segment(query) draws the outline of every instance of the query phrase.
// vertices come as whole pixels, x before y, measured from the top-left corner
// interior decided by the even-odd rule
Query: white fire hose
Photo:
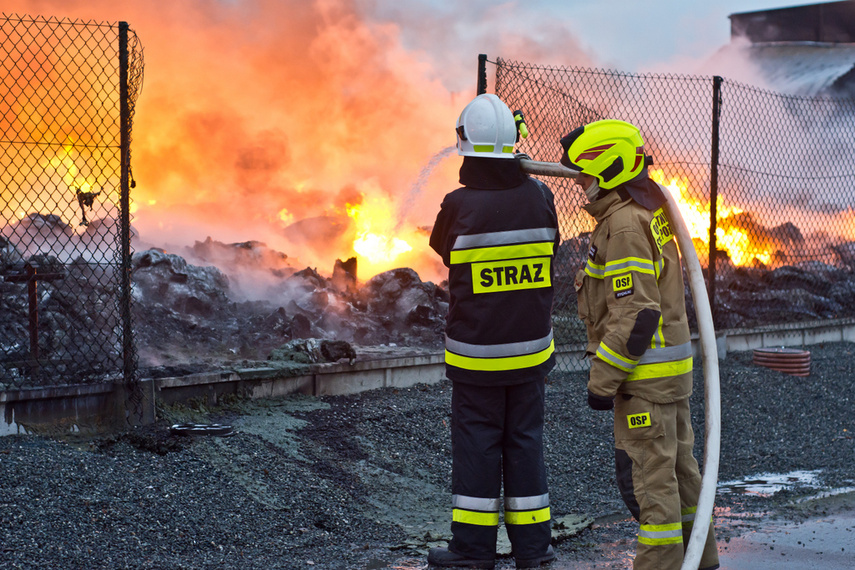
[[[702,556],[713,512],[719,464],[721,422],[720,417],[720,389],[717,348],[711,310],[708,296],[699,260],[691,237],[676,203],[667,188],[660,185],[667,199],[665,209],[674,231],[688,276],[699,328],[699,336],[704,366],[705,386],[705,444],[702,481],[694,523],[685,554],[681,570],[697,570]],[[576,178],[579,173],[556,163],[519,159],[524,172],[537,175],[570,178]]]

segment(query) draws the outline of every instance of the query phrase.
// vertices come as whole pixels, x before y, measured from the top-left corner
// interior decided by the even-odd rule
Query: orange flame
[[[346,204],[347,215],[354,221],[356,228],[356,237],[353,243],[353,249],[358,255],[358,266],[362,269],[367,267],[373,271],[379,268],[389,269],[399,256],[413,249],[406,241],[396,236],[395,219],[394,213],[389,202],[376,197],[372,197],[360,204]]]
[[[745,266],[760,263],[767,265],[772,262],[775,251],[773,244],[763,243],[744,228],[739,226],[739,217],[745,213],[740,207],[717,204],[716,249],[725,251],[735,265]],[[710,226],[709,205],[690,196],[688,178],[684,176],[674,176],[666,184],[664,172],[659,169],[651,169],[650,178],[669,188],[679,208],[690,234],[695,242],[704,246],[699,253],[708,252],[710,237]]]

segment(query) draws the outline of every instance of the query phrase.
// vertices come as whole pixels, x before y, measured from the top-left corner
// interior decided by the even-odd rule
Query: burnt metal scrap
[[[82,226],[88,226],[89,222],[86,216],[86,208],[93,209],[94,201],[95,197],[101,194],[101,191],[96,192],[84,191],[80,188],[75,188],[75,192],[81,212],[82,220],[80,224]]]
[[[747,328],[787,323],[855,317],[855,272],[819,261],[805,261],[770,270],[762,268],[736,267],[722,276],[717,287],[717,324],[719,329]]]
[[[69,263],[62,263],[57,257],[40,254],[26,256],[10,253],[9,244],[0,244],[0,249],[5,252],[0,258],[0,386],[8,382],[15,386],[29,386],[55,384],[60,377],[63,383],[83,383],[108,381],[115,378],[121,369],[121,354],[108,348],[117,346],[117,318],[109,309],[115,302],[115,292],[104,275],[115,273],[115,268],[86,262],[79,258]]]

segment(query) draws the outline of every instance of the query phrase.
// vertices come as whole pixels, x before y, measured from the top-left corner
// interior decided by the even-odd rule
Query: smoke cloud
[[[477,54],[581,65],[592,61],[574,43],[569,30],[555,22],[528,29],[524,19],[515,18],[517,4],[472,3],[432,10],[432,3],[388,3],[359,0],[199,0],[165,3],[100,0],[8,0],[4,6],[5,13],[100,22],[126,21],[139,37],[144,51],[144,84],[135,110],[132,148],[134,223],[142,244],[171,248],[210,238],[226,243],[256,240],[287,254],[290,259],[329,273],[336,258],[356,256],[351,243],[359,231],[347,209],[371,199],[404,206],[394,225],[415,231],[431,224],[443,195],[457,186],[457,156],[431,163],[432,158],[454,143],[453,124],[461,109],[475,93]],[[423,230],[407,260],[426,279],[441,279]],[[360,262],[360,278],[394,267]]]

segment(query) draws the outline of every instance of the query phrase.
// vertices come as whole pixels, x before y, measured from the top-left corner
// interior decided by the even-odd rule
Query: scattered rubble
[[[375,276],[359,287],[355,277],[355,261],[337,261],[332,278],[325,278],[314,267],[283,274],[269,285],[261,301],[237,301],[233,299],[232,276],[212,266],[202,267],[191,265],[182,257],[155,249],[134,254],[132,272],[134,287],[135,334],[141,358],[154,366],[181,359],[204,362],[286,360],[316,362],[341,360],[356,361],[358,350],[353,346],[396,345],[434,350],[441,350],[448,299],[447,290],[430,282],[422,282],[416,272],[410,269],[395,269]]]
[[[400,267],[359,282],[355,258],[335,261],[330,278],[311,267],[294,268],[295,259],[255,241],[227,244],[208,238],[173,254],[157,248],[142,249],[133,255],[131,270],[134,341],[144,377],[196,372],[230,365],[255,366],[275,361],[351,361],[370,357],[371,347],[393,347],[397,350],[441,351],[449,297],[446,283],[423,282],[414,270]],[[109,349],[90,371],[76,370],[76,362],[92,363],[80,355],[107,347],[121,347],[121,325],[116,308],[117,264],[94,260],[84,241],[116,231],[107,220],[93,220],[79,236],[56,216],[32,215],[2,232],[0,250],[0,377],[27,373],[5,363],[25,361],[29,351],[27,286],[7,279],[26,262],[62,266],[64,279],[39,283],[39,347],[47,359],[61,363],[57,371],[80,382],[101,381],[109,371],[122,370],[120,349]],[[855,317],[855,241],[833,246],[834,264],[817,261],[797,262],[775,268],[735,266],[725,258],[717,269],[715,309],[718,329],[755,327],[788,322]],[[563,241],[556,260],[556,287],[561,318],[575,319],[575,294],[571,281],[589,246],[589,234],[585,233]],[[24,231],[46,237],[73,237],[77,242],[57,256],[40,256],[16,247],[16,237]],[[797,241],[802,237],[782,227],[780,240]],[[688,292],[690,322],[695,317]]]

